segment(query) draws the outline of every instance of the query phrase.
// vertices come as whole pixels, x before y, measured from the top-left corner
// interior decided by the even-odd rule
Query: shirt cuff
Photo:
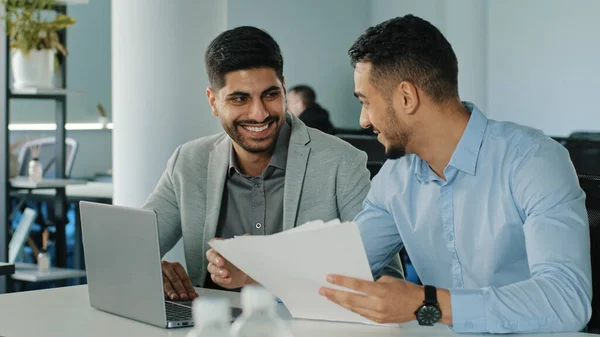
[[[487,332],[485,304],[484,295],[484,291],[480,289],[450,289],[451,299],[451,303],[453,323],[453,330],[457,333]]]

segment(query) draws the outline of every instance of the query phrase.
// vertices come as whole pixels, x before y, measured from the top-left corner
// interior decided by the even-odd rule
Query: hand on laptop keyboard
[[[164,287],[165,298],[175,301],[185,301],[192,300],[198,297],[198,296],[187,273],[181,264],[177,262],[170,262],[162,260],[163,285]]]

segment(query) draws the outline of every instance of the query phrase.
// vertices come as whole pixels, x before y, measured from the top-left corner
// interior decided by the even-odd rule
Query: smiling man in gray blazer
[[[267,235],[290,229],[311,220],[332,220],[351,221],[360,210],[370,185],[366,154],[337,138],[307,127],[297,118],[286,112],[283,60],[278,44],[265,32],[253,27],[239,27],[220,34],[208,47],[204,58],[211,87],[207,89],[207,96],[214,116],[220,119],[224,133],[195,140],[178,147],[168,163],[167,168],[143,208],[155,210],[158,216],[161,254],[166,254],[182,236],[189,277],[180,264],[163,261],[163,272],[166,296],[173,300],[187,300],[197,297],[193,286],[234,289],[255,282],[209,247],[208,243],[211,239],[232,237],[236,235]]]

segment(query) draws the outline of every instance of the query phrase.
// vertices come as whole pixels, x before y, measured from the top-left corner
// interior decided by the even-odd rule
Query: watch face
[[[435,306],[431,305],[427,305],[420,308],[417,313],[417,321],[422,325],[433,325],[438,322],[441,318],[441,313],[439,309]]]

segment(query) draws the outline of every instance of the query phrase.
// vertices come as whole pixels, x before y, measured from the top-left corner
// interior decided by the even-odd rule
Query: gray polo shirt
[[[235,153],[232,147],[226,182],[223,194],[217,230],[216,237],[229,238],[238,235],[268,235],[283,231],[283,208],[285,173],[291,128],[285,119],[280,130],[270,162],[259,177],[251,177],[241,172]]]

